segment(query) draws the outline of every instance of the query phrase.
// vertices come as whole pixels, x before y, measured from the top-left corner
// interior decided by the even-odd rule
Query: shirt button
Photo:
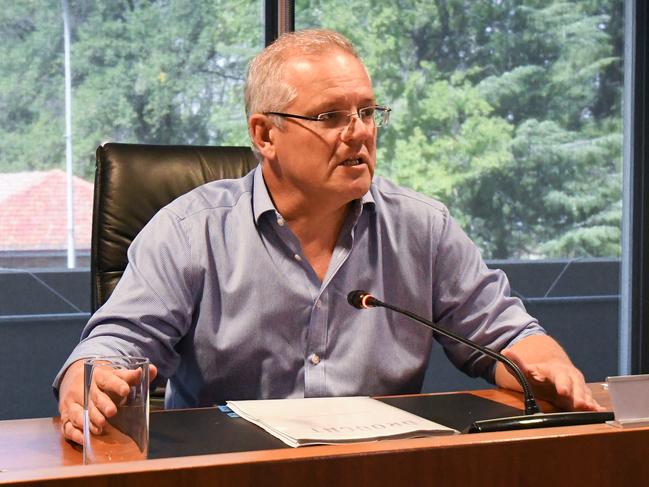
[[[302,262],[302,259],[300,255],[296,254],[294,254],[294,259],[298,262]]]
[[[322,306],[322,304],[321,300],[317,300],[315,304],[316,309],[320,309]]]
[[[280,226],[284,226],[285,224],[285,219],[284,221],[283,217],[279,216],[277,219],[277,224]]]
[[[318,354],[313,353],[309,358],[310,360],[313,365],[316,365],[320,363],[321,359]]]

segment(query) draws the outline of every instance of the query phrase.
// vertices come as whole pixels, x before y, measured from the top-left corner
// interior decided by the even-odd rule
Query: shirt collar
[[[273,203],[263,178],[261,163],[255,168],[253,183],[253,212],[255,221],[258,225],[262,215],[268,212],[274,212],[276,216],[280,216]],[[375,203],[370,186],[370,190],[361,198],[361,208],[369,210],[375,210]]]
[[[372,190],[374,186],[374,185],[373,181],[368,191],[361,199],[361,203],[363,208],[370,209],[375,209],[375,201],[372,194]]]
[[[268,212],[276,212],[276,211],[263,178],[261,163],[255,168],[253,183],[253,211],[255,222],[258,225],[262,215]]]

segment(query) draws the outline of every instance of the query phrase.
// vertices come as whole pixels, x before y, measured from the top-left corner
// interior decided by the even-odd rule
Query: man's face
[[[322,122],[285,118],[282,128],[274,129],[272,135],[276,155],[271,164],[273,171],[281,182],[282,191],[298,192],[309,199],[343,205],[362,196],[368,191],[375,168],[376,158],[376,126],[372,123],[364,123],[354,114],[346,127],[328,128]],[[325,51],[321,56],[297,57],[288,61],[284,80],[296,89],[297,97],[283,112],[308,116],[316,116],[321,113],[341,110],[356,113],[358,109],[376,104],[370,80],[362,64],[353,56],[343,51]]]

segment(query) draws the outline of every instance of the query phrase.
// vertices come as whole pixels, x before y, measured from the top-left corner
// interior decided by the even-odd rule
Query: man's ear
[[[262,114],[256,113],[249,118],[248,127],[251,139],[265,160],[266,159],[274,160],[276,149],[273,138],[274,133],[279,129],[271,122],[268,116]]]

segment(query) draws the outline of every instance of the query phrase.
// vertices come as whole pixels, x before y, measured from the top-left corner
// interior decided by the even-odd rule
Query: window
[[[398,182],[444,201],[488,259],[528,259],[620,256],[622,145],[623,29],[623,1],[524,2],[520,1],[450,1],[350,2],[300,0],[296,8],[296,27],[323,26],[341,31],[357,45],[373,77],[379,101],[394,107],[389,128],[381,133],[378,171]]]
[[[629,188],[622,188],[623,100],[625,29],[624,0],[397,0],[296,0],[295,28],[322,26],[340,31],[354,42],[372,74],[379,102],[393,107],[390,125],[380,131],[378,173],[443,201],[493,266],[505,268],[516,292],[554,335],[559,337],[591,381],[616,372],[621,244],[622,201]],[[241,92],[247,61],[262,48],[270,2],[213,0],[83,0],[0,2],[0,324],[28,319],[31,327],[44,317],[77,326],[68,338],[74,341],[89,312],[88,262],[95,147],[109,140],[134,143],[248,145]],[[66,174],[66,128],[64,6],[70,37],[72,178]],[[12,329],[0,327],[6,352],[20,353],[21,338]],[[69,234],[73,231],[76,270],[64,271]],[[48,322],[49,346],[56,351],[61,334]],[[39,366],[55,370],[69,350]],[[44,397],[50,400],[49,377],[42,377]],[[8,414],[0,408],[0,417],[25,417],[30,411]],[[644,2],[628,2],[641,9],[646,20]],[[23,377],[7,367],[2,373]]]
[[[89,254],[95,151],[98,145],[109,140],[138,143],[248,145],[242,94],[245,68],[249,59],[263,47],[264,27],[262,1],[188,0],[134,1],[108,0],[14,1],[0,0],[0,341],[2,345],[1,390],[5,399],[0,406],[0,419],[55,415],[57,410],[50,386],[54,375],[77,341],[90,312]],[[66,174],[66,48],[64,40],[64,9],[70,34],[69,62],[71,86],[71,114],[72,172]],[[73,259],[68,258],[68,220],[74,243]],[[71,183],[73,204],[68,207],[68,179]],[[23,360],[27,353],[38,360]],[[70,259],[75,269],[66,269]]]
[[[296,0],[295,28],[324,26],[344,33],[356,45],[373,78],[378,102],[392,106],[391,122],[379,135],[377,173],[443,201],[492,266],[503,268],[509,276],[513,290],[540,321],[565,347],[589,380],[601,380],[618,372],[619,274],[621,253],[624,48],[624,4],[623,0],[533,2],[521,0],[402,0],[395,2],[348,0]],[[593,349],[600,350],[599,360],[593,360]]]
[[[6,2],[0,10],[0,108],[0,172],[3,180],[0,201],[0,266],[14,268],[64,267],[69,211],[74,213],[74,242],[80,258],[77,265],[86,266],[89,247],[95,152],[97,146],[109,140],[138,143],[248,145],[242,90],[246,64],[263,46],[262,7],[259,1],[239,2],[177,0],[170,2],[77,1],[35,2]],[[74,206],[66,208],[66,129],[64,16],[70,33],[69,65],[71,77],[72,159]]]

